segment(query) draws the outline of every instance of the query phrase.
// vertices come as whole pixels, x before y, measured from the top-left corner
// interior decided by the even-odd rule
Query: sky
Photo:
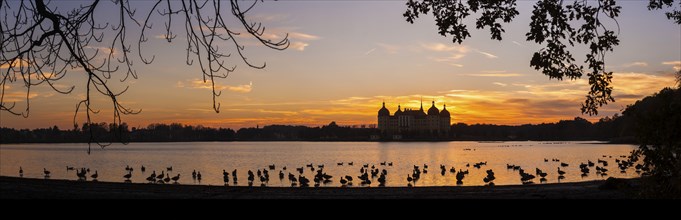
[[[541,46],[525,40],[534,1],[518,1],[519,14],[512,23],[504,25],[503,41],[490,40],[489,30],[474,30],[474,14],[468,20],[472,36],[459,45],[440,35],[431,15],[422,16],[413,24],[407,23],[402,15],[406,11],[405,1],[267,1],[256,6],[246,17],[267,26],[265,36],[277,39],[288,34],[291,45],[287,50],[277,51],[258,46],[251,38],[239,37],[249,61],[256,64],[267,63],[266,69],[251,69],[238,59],[228,59],[229,63],[238,67],[227,79],[216,79],[216,88],[223,92],[216,100],[221,104],[220,113],[213,112],[210,85],[204,83],[198,65],[186,65],[186,42],[181,35],[172,44],[159,37],[152,38],[144,46],[144,53],[155,55],[154,63],[147,66],[136,60],[135,67],[140,77],[120,82],[125,73],[117,73],[110,82],[117,90],[129,86],[126,93],[119,97],[120,102],[130,108],[143,110],[140,114],[123,116],[123,121],[134,127],[144,127],[151,123],[178,123],[216,127],[240,128],[279,124],[318,126],[334,121],[341,125],[376,124],[377,114],[383,100],[392,114],[400,104],[403,108],[419,108],[421,98],[426,109],[433,100],[440,110],[445,103],[452,116],[452,123],[487,123],[511,125],[551,122],[582,117],[594,121],[620,112],[628,105],[665,87],[675,86],[673,71],[681,69],[681,27],[665,17],[663,11],[647,11],[645,1],[617,1],[623,7],[618,22],[620,26],[620,45],[606,57],[606,69],[614,72],[614,102],[600,108],[597,116],[581,115],[580,107],[589,88],[586,79],[558,81],[552,80],[529,66],[530,58]],[[61,95],[44,85],[31,88],[30,114],[28,118],[0,112],[0,126],[17,128],[72,127],[76,104],[84,97],[85,82],[77,70],[60,81],[58,87],[77,86],[71,94]],[[16,83],[7,87],[5,101],[16,101],[18,108],[25,108],[26,89]],[[112,122],[111,107],[104,96],[95,96],[92,101],[101,112],[93,120],[100,122]],[[154,27],[149,33],[153,36],[162,36],[164,19],[153,17]],[[584,48],[575,48],[572,53],[579,62],[585,59]],[[62,8],[71,7],[79,1],[52,1]],[[132,5],[145,9],[152,1],[132,1]],[[97,12],[105,17],[113,12],[105,8]],[[81,113],[77,119],[79,125],[84,120]],[[175,33],[184,30],[179,25]]]

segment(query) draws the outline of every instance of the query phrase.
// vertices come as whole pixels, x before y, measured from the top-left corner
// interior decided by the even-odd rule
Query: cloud
[[[0,69],[7,69],[11,67],[13,68],[17,68],[26,67],[30,64],[28,60],[20,59],[14,59],[10,64],[9,60],[5,61],[4,60],[2,64],[0,64]]]
[[[252,91],[253,82],[248,83],[250,84],[232,86],[226,85],[221,85],[216,82],[215,86],[215,90],[221,91],[222,90],[226,90],[239,93],[248,93]],[[182,88],[186,87],[190,88],[199,89],[212,89],[211,85],[208,81],[204,83],[204,81],[199,79],[195,79],[190,82],[189,86],[186,85],[182,82],[181,81],[176,84],[177,87]]]
[[[501,86],[503,87],[506,87],[507,85],[507,84],[499,82],[495,82],[492,84]]]
[[[466,76],[487,77],[514,77],[523,76],[523,74],[515,73],[477,73],[475,74],[463,74]]]
[[[290,43],[289,47],[292,49],[300,51],[304,51],[307,46],[309,46],[309,44],[304,42],[302,42],[296,41],[298,42],[294,42]]]
[[[511,42],[519,46],[524,46],[524,45],[516,41],[513,41]]]
[[[322,37],[315,35],[306,33],[298,32],[291,31],[283,29],[273,29],[263,34],[263,38],[268,39],[282,39],[287,35],[290,42],[289,48],[299,51],[305,51],[306,47],[310,45],[310,41],[318,40]],[[292,29],[297,29],[295,28],[289,28]]]
[[[25,102],[27,97],[27,93],[26,92],[22,92],[16,91],[18,92],[5,92],[3,99],[3,102],[9,103],[14,102]],[[38,97],[40,95],[36,92],[30,92],[32,93],[28,94],[28,98],[31,99]],[[12,105],[10,104],[9,104],[10,106]]]
[[[400,46],[390,44],[382,43],[377,43],[377,45],[383,49],[385,51],[390,54],[397,54],[401,48],[400,47]]]
[[[648,63],[644,62],[631,62],[633,63],[629,63],[622,65],[625,67],[644,67],[648,66]]]
[[[376,48],[372,48],[372,49],[366,52],[365,51],[365,55],[368,55],[376,50]]]
[[[677,71],[681,70],[681,61],[669,61],[661,63],[664,65],[672,65],[674,70]]]
[[[441,62],[446,62],[455,61],[460,59],[466,56],[463,54],[453,54],[453,55],[446,57],[441,57],[433,58],[434,61]]]
[[[484,55],[488,58],[497,58],[499,57],[493,54],[477,50],[475,51],[477,52]]]
[[[448,45],[441,43],[424,43],[420,45],[426,49],[431,51],[440,52],[453,52],[462,53],[464,54],[469,52],[470,50],[467,46],[463,45]]]
[[[290,32],[288,36],[290,40],[291,39],[304,40],[308,41],[312,40],[316,40],[320,39],[320,37],[315,35],[303,33],[297,32]]]
[[[277,21],[285,21],[291,16],[288,14],[281,14],[270,13],[266,14],[257,14],[253,16],[252,17],[251,19],[255,20],[268,22]]]

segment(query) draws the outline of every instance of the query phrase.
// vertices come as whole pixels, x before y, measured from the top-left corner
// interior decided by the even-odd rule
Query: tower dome
[[[445,103],[443,109],[440,113],[440,116],[443,117],[450,117],[450,113],[449,112],[446,108],[446,104]]]
[[[440,111],[438,111],[440,110],[436,108],[434,104],[434,100],[432,103],[432,105],[429,109],[428,111],[428,115],[438,115]]]
[[[390,116],[390,112],[385,106],[385,102],[383,102],[383,106],[382,107],[378,112],[378,116]]]
[[[395,113],[394,115],[397,116],[402,115],[403,111],[402,112],[401,107],[402,106],[398,105],[398,109]]]

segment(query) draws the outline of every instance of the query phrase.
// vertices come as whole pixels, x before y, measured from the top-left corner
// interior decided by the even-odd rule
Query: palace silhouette
[[[442,112],[438,109],[433,101],[431,106],[426,113],[424,111],[422,101],[420,109],[416,110],[406,108],[402,110],[400,104],[394,115],[390,115],[390,111],[385,106],[385,102],[383,102],[383,106],[378,112],[378,128],[383,136],[389,136],[401,135],[418,136],[449,136],[451,117],[449,112],[446,108],[446,103],[443,107]]]

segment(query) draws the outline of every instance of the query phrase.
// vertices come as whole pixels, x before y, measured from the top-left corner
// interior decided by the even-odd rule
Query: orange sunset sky
[[[140,114],[123,116],[123,121],[134,127],[160,122],[237,128],[281,124],[318,126],[334,121],[341,125],[374,124],[382,100],[393,113],[399,104],[404,108],[419,108],[421,97],[427,109],[433,100],[440,109],[444,103],[452,114],[452,123],[488,123],[512,125],[531,123],[554,122],[579,116],[593,120],[618,113],[626,106],[665,87],[675,85],[673,72],[681,69],[681,31],[680,26],[665,18],[663,11],[646,10],[647,1],[617,1],[623,7],[620,19],[620,45],[606,57],[606,70],[615,72],[613,81],[615,102],[601,108],[598,116],[581,115],[580,107],[589,87],[586,79],[558,81],[552,80],[529,66],[531,55],[542,47],[525,40],[534,1],[518,1],[519,16],[507,26],[503,41],[490,40],[488,30],[471,30],[472,37],[460,45],[451,42],[451,37],[440,37],[431,15],[422,17],[411,25],[402,16],[406,8],[404,1],[266,1],[253,10],[250,18],[267,26],[266,35],[276,39],[288,33],[291,44],[286,51],[273,51],[258,45],[250,38],[239,38],[246,46],[246,55],[256,64],[267,62],[267,67],[262,70],[249,68],[239,59],[229,59],[238,68],[225,79],[217,79],[216,88],[222,91],[220,113],[213,112],[210,85],[203,82],[198,65],[186,66],[185,41],[181,37],[170,43],[158,37],[146,44],[144,53],[157,55],[152,65],[134,64],[140,78],[119,82],[125,74],[113,75],[111,82],[118,89],[130,86],[127,92],[118,99],[128,107],[143,110]],[[56,85],[62,87],[77,86],[71,95],[58,94],[44,84],[31,89],[30,114],[28,118],[0,112],[0,127],[35,128],[57,125],[62,128],[71,128],[76,105],[84,96],[84,79],[77,74],[71,74]],[[25,108],[26,89],[20,81],[6,86],[5,102],[16,102],[19,108]],[[111,122],[110,104],[105,96],[94,96],[95,108],[103,110],[94,120],[98,122]],[[578,61],[585,60],[585,48],[575,48],[573,53]],[[148,7],[151,1],[132,1],[133,6]],[[156,28],[151,31],[158,36],[164,33],[164,28]],[[51,4],[77,4],[78,1],[58,1]],[[162,27],[163,19],[157,18],[158,27]],[[469,28],[475,27],[472,15]]]

